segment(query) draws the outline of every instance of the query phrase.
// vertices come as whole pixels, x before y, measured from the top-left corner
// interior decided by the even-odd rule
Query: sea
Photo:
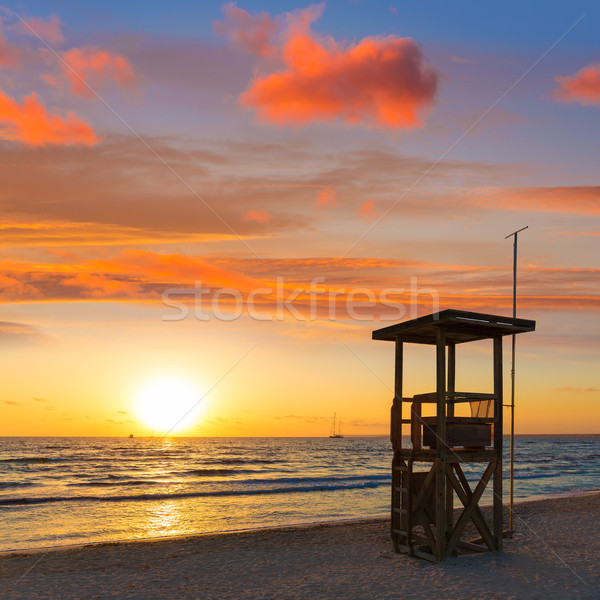
[[[383,437],[295,438],[79,438],[0,437],[0,551],[7,552],[103,542],[158,538],[383,516],[389,514],[392,452],[389,440]],[[515,500],[523,500],[600,491],[600,437],[516,437],[515,442]],[[465,472],[471,483],[477,481],[481,467],[465,465]],[[508,448],[505,458],[505,498],[508,502]],[[491,503],[489,492],[482,502]]]

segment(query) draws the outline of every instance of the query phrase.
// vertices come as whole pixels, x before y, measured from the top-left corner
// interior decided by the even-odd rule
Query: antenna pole
[[[511,535],[514,531],[513,515],[514,495],[514,435],[515,413],[515,365],[516,343],[516,335],[512,334],[512,341],[511,383],[511,400],[510,407],[511,411],[510,428],[510,499],[509,522],[509,528]],[[514,236],[513,245],[513,318],[516,318],[517,260],[518,233],[528,228],[528,225],[504,237],[507,239]]]

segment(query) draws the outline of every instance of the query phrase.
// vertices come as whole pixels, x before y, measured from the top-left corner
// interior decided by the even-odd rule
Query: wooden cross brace
[[[430,560],[435,558],[436,539],[432,529],[431,525],[435,523],[435,516],[429,505],[431,495],[435,492],[436,472],[441,466],[441,461],[435,461],[432,465],[431,469],[427,474],[419,488],[415,482],[412,487],[412,491],[415,495],[411,508],[411,522],[422,526],[426,537],[426,543],[430,546],[431,556],[427,556],[422,551],[414,553]],[[412,547],[412,534],[411,537],[411,549],[415,550]]]
[[[479,500],[496,467],[497,459],[494,458],[488,465],[473,492],[471,489],[459,463],[446,464],[446,476],[464,506],[463,510],[455,526],[450,533],[446,547],[446,555],[450,556],[455,547],[459,544],[472,548],[475,544],[461,542],[460,537],[469,521],[471,519],[480,533],[483,540],[491,551],[495,549],[493,537],[489,528],[478,505]],[[453,474],[453,467],[458,477]]]

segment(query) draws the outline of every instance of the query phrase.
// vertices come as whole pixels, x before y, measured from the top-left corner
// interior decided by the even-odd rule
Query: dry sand
[[[600,493],[517,504],[517,532],[513,540],[505,540],[505,552],[462,555],[436,564],[392,552],[388,533],[389,522],[383,519],[348,523],[291,528],[148,542],[104,544],[44,553],[0,555],[0,598],[33,600],[45,598],[60,599],[113,598],[149,600],[161,598],[182,599],[392,599],[428,598],[463,599],[600,598]]]

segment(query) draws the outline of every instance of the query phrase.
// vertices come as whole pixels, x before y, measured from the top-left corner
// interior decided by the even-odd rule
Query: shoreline
[[[22,556],[34,554],[57,552],[100,546],[123,544],[151,543],[163,541],[180,540],[191,540],[208,536],[222,536],[256,532],[262,532],[303,529],[321,526],[368,523],[389,520],[389,510],[384,513],[357,517],[333,519],[318,521],[297,522],[286,524],[277,524],[258,527],[252,527],[224,530],[219,530],[177,535],[92,541],[67,544],[0,550],[0,558],[7,556]],[[565,498],[592,495],[600,495],[600,490],[569,490],[555,494],[539,495],[515,500],[515,506],[525,504]],[[490,507],[492,503],[480,503],[481,508]],[[505,510],[508,505],[506,499],[504,505]]]
[[[280,598],[303,600],[338,598],[369,600],[396,598],[456,599],[469,597],[492,598],[600,598],[600,570],[597,559],[600,554],[600,529],[596,526],[600,511],[600,492],[589,492],[557,498],[521,502],[515,505],[516,527],[514,538],[505,540],[504,551],[467,554],[433,563],[393,552],[389,535],[389,518],[363,519],[178,537],[126,542],[106,542],[43,552],[0,555],[0,588],[6,589],[8,598],[34,600],[50,599],[117,598],[141,600],[166,598],[211,600]]]

